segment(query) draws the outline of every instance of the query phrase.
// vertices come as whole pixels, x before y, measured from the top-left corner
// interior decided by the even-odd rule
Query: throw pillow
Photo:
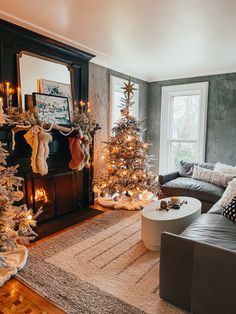
[[[211,163],[201,163],[192,162],[181,160],[180,162],[179,171],[179,175],[185,177],[192,177],[194,165],[196,165],[200,167],[212,170],[214,170],[215,165]]]
[[[221,206],[226,207],[235,196],[236,198],[236,179],[233,179],[228,185],[221,198],[219,202]]]
[[[230,175],[225,175],[217,172],[213,170],[206,169],[199,166],[194,165],[193,173],[192,178],[195,179],[201,180],[203,181],[212,183],[219,186],[227,187],[228,183],[235,177]]]
[[[181,160],[180,162],[179,169],[179,175],[182,176],[187,177],[191,177],[193,173],[193,168],[196,163],[185,161]]]
[[[235,222],[236,222],[236,197],[234,197],[231,201],[226,207],[223,211],[222,215],[223,214],[226,217]]]
[[[230,174],[236,176],[236,165],[235,167],[228,165],[218,162],[217,162],[215,166],[215,171],[225,174]]]

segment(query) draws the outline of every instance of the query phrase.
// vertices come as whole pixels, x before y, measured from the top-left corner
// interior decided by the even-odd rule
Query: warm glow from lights
[[[28,215],[27,218],[28,220],[32,220],[33,218],[33,216],[32,215]]]
[[[40,202],[47,203],[49,201],[48,196],[46,192],[43,188],[38,188],[40,189],[36,189],[35,193],[35,197],[34,198],[36,202]]]

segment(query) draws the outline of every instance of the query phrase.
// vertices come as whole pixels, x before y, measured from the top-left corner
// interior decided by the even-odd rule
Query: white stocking
[[[38,126],[33,126],[24,136],[27,142],[31,147],[32,148],[31,165],[32,169],[34,173],[38,173],[37,162],[36,160],[38,152],[39,145],[38,136],[39,130]]]
[[[49,146],[48,148],[49,143],[52,139],[52,138],[50,134],[43,131],[40,131],[38,134],[38,143],[39,141],[38,149],[38,153],[36,159],[36,160],[38,171],[42,176],[47,174],[48,172],[47,160],[49,153]]]

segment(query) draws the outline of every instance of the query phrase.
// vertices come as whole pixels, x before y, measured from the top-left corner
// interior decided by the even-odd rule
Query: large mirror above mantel
[[[72,113],[73,109],[73,103],[72,80],[72,75],[71,67],[67,64],[48,58],[43,57],[39,55],[33,54],[26,51],[23,51],[17,54],[18,78],[18,84],[21,92],[19,96],[20,97],[19,101],[21,102],[23,111],[24,110],[28,109],[32,95],[35,92],[39,93],[48,94],[66,97],[68,98],[69,108]]]

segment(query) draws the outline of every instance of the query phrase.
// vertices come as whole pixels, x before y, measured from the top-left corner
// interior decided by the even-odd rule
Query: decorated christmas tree
[[[37,234],[31,229],[36,225],[36,221],[33,219],[38,216],[41,211],[41,208],[36,215],[24,205],[17,205],[16,203],[22,200],[24,195],[20,188],[22,184],[22,178],[15,176],[18,166],[6,167],[6,160],[8,153],[3,147],[0,141],[0,257],[2,252],[11,251],[15,249],[18,244],[25,244],[34,239]]]
[[[22,269],[27,261],[28,251],[24,245],[35,238],[37,235],[32,229],[36,224],[35,218],[42,212],[41,207],[35,214],[24,205],[19,205],[19,203],[22,199],[24,195],[20,188],[22,184],[22,178],[15,176],[18,166],[7,167],[6,160],[8,153],[3,147],[2,143],[0,141],[0,287],[12,276],[16,274],[18,270]]]
[[[157,196],[160,194],[160,187],[157,178],[151,171],[151,164],[152,156],[148,155],[149,144],[145,143],[143,139],[144,134],[144,130],[142,126],[143,120],[142,122],[138,121],[131,113],[131,109],[134,103],[133,99],[134,93],[134,86],[130,81],[123,86],[124,92],[124,97],[122,98],[121,119],[112,130],[112,135],[106,143],[105,141],[105,153],[103,157],[104,160],[105,170],[96,182],[96,186],[99,188],[100,198],[109,195],[116,203],[113,208],[139,209],[145,204],[144,200],[146,199],[148,193],[152,193],[152,195]]]

